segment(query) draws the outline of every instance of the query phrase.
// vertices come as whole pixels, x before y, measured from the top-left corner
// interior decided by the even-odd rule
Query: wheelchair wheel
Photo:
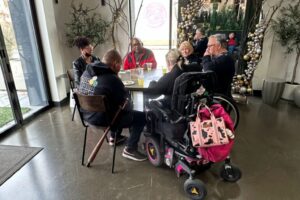
[[[190,199],[195,200],[202,200],[206,197],[207,193],[206,189],[203,182],[197,179],[187,179],[184,184],[184,190],[186,194]]]
[[[229,98],[224,95],[220,94],[215,94],[213,97],[213,101],[214,103],[218,103],[222,105],[227,113],[229,114],[234,124],[234,129],[236,129],[238,125],[239,121],[239,112],[238,108],[233,100]]]
[[[232,165],[226,164],[224,164],[221,168],[220,174],[221,178],[222,178],[226,181],[230,182],[234,182],[238,181],[241,177],[242,174],[241,173],[240,169]]]
[[[153,137],[149,136],[151,137],[146,137],[146,139],[145,143],[147,155],[149,160],[151,164],[157,167],[161,166],[164,160],[164,156],[161,152],[159,146],[160,148],[160,145],[157,139]]]

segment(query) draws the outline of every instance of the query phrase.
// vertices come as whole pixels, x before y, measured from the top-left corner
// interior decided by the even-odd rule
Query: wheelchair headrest
[[[184,114],[184,110],[187,103],[187,99],[190,94],[195,92],[202,86],[210,93],[212,93],[214,89],[216,82],[216,75],[215,73],[211,71],[206,71],[208,72],[188,72],[184,73],[178,77],[176,78],[173,91],[172,98],[171,107],[174,111],[175,110],[181,114]]]

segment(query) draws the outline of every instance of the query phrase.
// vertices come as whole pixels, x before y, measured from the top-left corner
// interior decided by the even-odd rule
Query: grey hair
[[[169,63],[173,65],[176,64],[177,60],[180,55],[180,52],[176,49],[172,49],[166,54],[166,58],[167,62],[171,62]]]
[[[218,43],[222,46],[221,47],[226,49],[227,47],[226,37],[225,34],[213,34],[215,35],[211,35],[210,38],[215,38],[217,42]]]

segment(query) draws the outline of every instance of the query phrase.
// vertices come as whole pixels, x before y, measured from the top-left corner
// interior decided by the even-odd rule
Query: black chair
[[[67,74],[69,81],[71,90],[74,95],[74,91],[76,90],[74,79],[74,70],[72,69],[67,69]],[[72,116],[72,120],[73,122],[74,118],[76,110],[77,104],[75,103],[73,110]]]
[[[121,111],[124,109],[128,102],[128,100],[127,100],[123,103],[124,104],[119,106],[119,108],[115,114],[112,114],[113,117],[111,121],[107,127],[103,127],[95,126],[91,125],[84,121],[83,114],[83,110],[89,112],[94,112],[109,113],[110,111],[108,104],[108,100],[105,95],[85,95],[78,93],[80,92],[75,91],[73,95],[79,112],[80,118],[84,127],[85,127],[85,131],[83,148],[82,159],[82,165],[84,165],[84,159],[85,155],[86,143],[87,132],[89,127],[93,127],[99,129],[99,128],[103,130],[104,132],[102,136],[94,148],[91,154],[88,159],[87,165],[86,165],[88,168],[95,158],[105,139],[107,140],[107,135],[111,127],[115,122]],[[116,148],[116,135],[115,133],[114,144],[113,160],[112,165],[112,173],[114,173],[115,154]]]

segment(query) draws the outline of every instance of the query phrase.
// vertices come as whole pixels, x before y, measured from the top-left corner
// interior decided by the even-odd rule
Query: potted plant
[[[71,13],[72,17],[70,22],[65,24],[67,29],[66,32],[67,44],[69,47],[73,47],[75,45],[74,42],[78,36],[84,36],[90,39],[94,46],[95,47],[100,44],[104,43],[106,40],[106,33],[108,28],[110,24],[107,21],[103,20],[100,14],[93,12],[95,11],[97,7],[91,9],[87,7],[84,7],[82,3],[80,3],[78,7],[73,4],[71,5],[72,11]]]
[[[300,33],[299,35],[300,29],[299,25],[300,23],[300,0],[298,0],[296,4],[292,5],[290,4],[286,7],[280,8],[280,15],[277,19],[272,21],[272,27],[274,31],[276,36],[281,44],[283,46],[287,48],[286,53],[289,54],[295,51],[296,55],[296,58],[294,62],[294,65],[292,73],[291,81],[286,83],[285,90],[282,98],[290,100],[294,99],[292,95],[296,87],[300,90],[299,82],[296,81],[296,77],[297,69],[298,64],[300,55]],[[300,107],[300,95],[295,100],[296,105],[298,102]]]

